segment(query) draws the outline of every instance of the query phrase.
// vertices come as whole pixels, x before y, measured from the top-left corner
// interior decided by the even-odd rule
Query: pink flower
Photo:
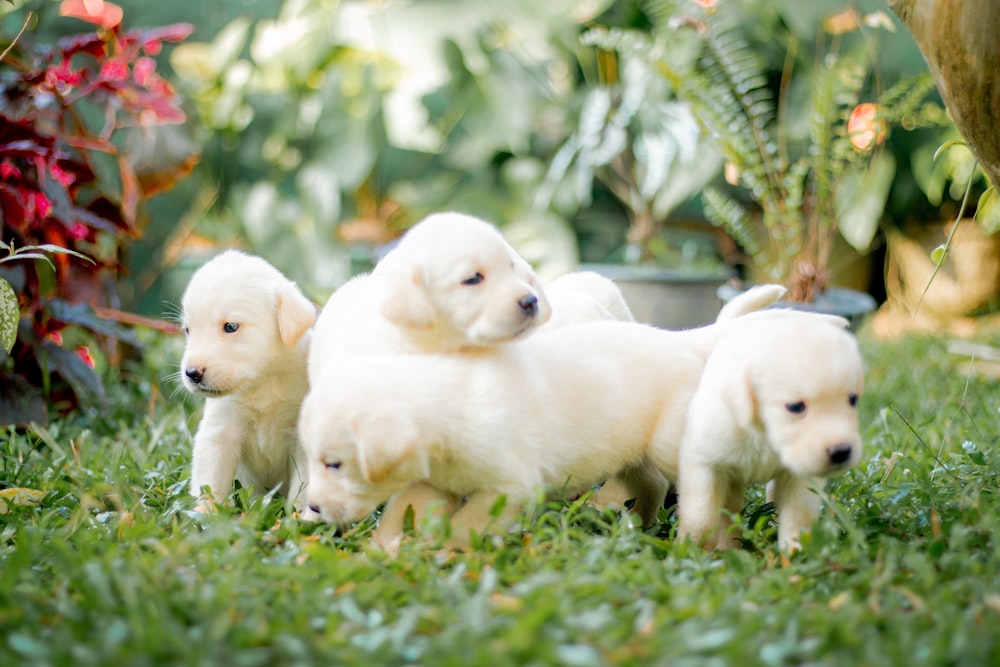
[[[45,339],[55,344],[55,345],[60,346],[63,344],[63,339],[60,331],[50,331],[45,337]]]
[[[849,118],[847,128],[850,141],[855,150],[862,152],[870,150],[883,141],[886,135],[886,122],[880,115],[879,105],[872,103],[861,103],[855,107]]]
[[[22,177],[21,171],[12,163],[8,160],[4,160],[3,162],[0,162],[0,177],[5,180]]]
[[[156,69],[156,62],[152,58],[144,57],[140,57],[134,64],[133,68],[135,81],[141,86],[146,86],[155,75]]]
[[[83,75],[81,71],[72,69],[68,60],[62,60],[61,62],[46,69],[45,74],[45,83],[50,89],[59,91],[65,93],[80,83],[83,79]]]
[[[60,5],[59,15],[76,18],[107,28],[113,28],[120,24],[123,17],[123,9],[117,5],[103,0],[63,0]]]
[[[68,235],[75,240],[81,240],[86,239],[89,235],[89,230],[87,226],[80,222],[75,222],[68,230]]]
[[[43,219],[49,216],[52,209],[52,203],[42,192],[33,192],[29,194],[30,200],[29,207],[33,207],[37,219]]]
[[[49,163],[49,172],[53,179],[55,180],[64,187],[69,187],[74,182],[76,178],[74,174],[65,171],[55,162]]]
[[[103,79],[111,81],[119,81],[127,79],[129,75],[128,62],[123,58],[117,57],[106,60],[102,65],[100,74]]]
[[[76,355],[91,369],[95,368],[95,362],[93,357],[90,352],[89,348],[86,346],[79,346],[75,348]]]

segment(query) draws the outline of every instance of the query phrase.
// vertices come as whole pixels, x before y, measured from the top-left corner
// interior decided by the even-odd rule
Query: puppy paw
[[[214,514],[218,512],[218,508],[214,500],[214,499],[203,497],[197,501],[193,511],[203,515]]]

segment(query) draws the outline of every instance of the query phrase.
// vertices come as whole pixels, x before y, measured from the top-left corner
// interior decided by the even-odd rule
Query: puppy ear
[[[417,474],[425,477],[429,472],[428,465],[422,452],[416,447],[417,431],[412,421],[399,416],[394,416],[388,419],[358,419],[352,425],[355,435],[361,473],[368,482],[375,483],[383,482],[389,475],[405,462],[410,461],[417,464]]]
[[[317,317],[316,307],[305,297],[293,283],[289,283],[278,290],[276,298],[278,330],[282,341],[289,348],[294,347],[313,324]]]
[[[758,402],[753,383],[750,369],[746,366],[731,374],[725,394],[725,403],[737,425],[742,428],[746,428],[756,421],[758,414]]]
[[[421,272],[417,267],[407,273],[393,276],[391,285],[381,309],[382,315],[390,321],[402,327],[426,330],[432,329],[436,321],[435,311],[428,297]]]

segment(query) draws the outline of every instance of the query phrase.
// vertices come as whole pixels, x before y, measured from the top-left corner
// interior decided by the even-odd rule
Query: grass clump
[[[111,378],[114,410],[54,422],[49,428],[0,432],[0,487],[39,490],[38,502],[8,503],[0,517],[0,664],[49,665],[611,665],[892,665],[979,665],[1000,663],[996,626],[1000,618],[1000,507],[997,499],[1000,386],[974,376],[935,339],[913,339],[897,344],[866,343],[867,383],[861,415],[867,449],[860,466],[827,485],[828,502],[802,552],[789,560],[776,550],[773,511],[756,488],[747,495],[745,549],[717,556],[672,540],[675,516],[664,509],[660,527],[642,532],[627,518],[579,502],[541,506],[525,519],[525,534],[485,541],[467,554],[448,556],[409,541],[394,560],[368,548],[371,520],[340,536],[328,526],[299,522],[281,497],[254,498],[240,489],[235,504],[208,518],[194,513],[186,484],[197,406],[163,397],[156,372],[138,366],[124,379]]]

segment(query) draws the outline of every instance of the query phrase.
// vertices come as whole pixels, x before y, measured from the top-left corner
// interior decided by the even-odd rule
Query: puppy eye
[[[340,461],[331,462],[325,463],[325,468],[328,470],[337,470],[341,468],[342,463]]]
[[[223,327],[224,333],[235,333],[240,327],[239,323],[230,322],[226,322]]]
[[[476,272],[475,274],[461,281],[462,285],[472,286],[480,283],[484,281],[484,276],[480,272]]]
[[[857,405],[858,395],[855,393],[851,393],[848,400],[849,404],[851,407],[855,407]]]
[[[793,414],[803,414],[806,410],[806,406],[805,402],[801,401],[789,403],[785,405],[787,411]]]
[[[185,326],[185,327],[182,328],[182,331],[185,336],[188,336],[189,334],[189,328]]]

